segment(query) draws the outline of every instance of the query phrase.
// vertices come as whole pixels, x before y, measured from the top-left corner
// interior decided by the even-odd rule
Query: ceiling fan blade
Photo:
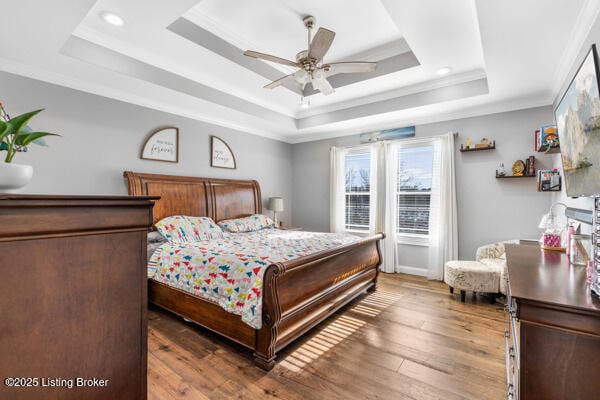
[[[335,36],[335,32],[324,28],[319,28],[311,43],[308,55],[309,58],[313,58],[317,60],[322,60],[322,59],[329,49],[333,41]]]
[[[287,81],[294,80],[295,76],[295,74],[290,74],[272,82],[264,86],[264,88],[271,89],[275,88],[287,82]]]
[[[325,65],[322,67],[327,71],[327,75],[330,76],[341,73],[360,73],[373,72],[376,68],[377,63],[373,62],[339,62]]]
[[[246,57],[247,56],[259,59],[270,61],[277,63],[299,68],[301,65],[296,62],[275,56],[267,54],[249,50],[248,50],[243,53]]]
[[[328,95],[334,93],[335,91],[331,85],[326,78],[323,71],[318,70],[313,73],[313,78],[311,82],[314,90],[318,90],[324,95]]]

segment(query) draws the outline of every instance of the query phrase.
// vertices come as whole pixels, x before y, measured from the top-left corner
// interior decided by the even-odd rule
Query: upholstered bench
[[[449,285],[451,294],[456,289],[460,290],[461,301],[465,303],[465,293],[467,290],[475,292],[494,293],[498,293],[500,289],[500,285],[501,267],[498,266],[488,265],[478,261],[470,261],[455,260],[449,261],[445,264],[444,278],[444,282]]]

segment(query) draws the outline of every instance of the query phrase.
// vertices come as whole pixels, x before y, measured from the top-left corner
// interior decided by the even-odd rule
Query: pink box
[[[544,234],[543,236],[543,240],[544,246],[549,247],[561,247],[561,237],[560,235],[550,234]]]

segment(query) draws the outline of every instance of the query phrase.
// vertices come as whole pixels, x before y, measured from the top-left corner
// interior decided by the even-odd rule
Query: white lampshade
[[[543,215],[538,226],[538,228],[543,229],[545,229],[549,227],[549,226],[552,222],[552,215],[549,213]]]
[[[277,212],[284,211],[283,200],[281,197],[270,197],[269,200],[267,209]]]
[[[558,202],[556,203],[555,203],[550,207],[550,211],[546,214],[543,215],[538,226],[541,229],[546,229],[558,223],[560,223],[559,220],[559,215],[554,214],[554,208],[559,205],[564,207],[566,210],[567,206],[564,203]],[[565,220],[565,224],[566,226],[566,222]]]

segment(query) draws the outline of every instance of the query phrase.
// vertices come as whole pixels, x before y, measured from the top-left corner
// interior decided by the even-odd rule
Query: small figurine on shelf
[[[480,142],[481,143],[477,143],[474,145],[475,149],[486,149],[491,148],[491,142],[486,138],[482,138]]]
[[[506,174],[505,167],[504,168],[504,163],[500,163],[497,172],[497,176],[502,176],[503,178]]]
[[[468,140],[467,138],[466,149],[470,149],[471,143],[471,139],[469,138]]]
[[[516,176],[522,176],[524,175],[525,167],[525,163],[521,160],[516,160],[512,167],[513,175]]]

